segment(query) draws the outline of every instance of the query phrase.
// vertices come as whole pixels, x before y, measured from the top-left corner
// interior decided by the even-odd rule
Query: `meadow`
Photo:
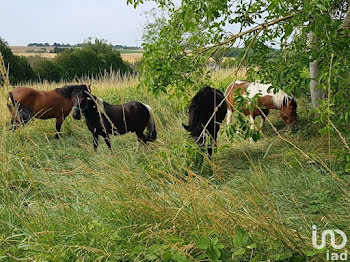
[[[75,121],[70,115],[63,124],[61,140],[54,140],[54,120],[34,120],[27,127],[9,133],[6,123],[11,119],[6,107],[5,89],[1,91],[0,110],[0,169],[2,180],[0,186],[0,261],[279,261],[325,261],[325,249],[318,251],[313,248],[311,240],[312,224],[317,225],[321,228],[339,228],[350,236],[349,224],[349,178],[345,175],[340,176],[335,170],[335,162],[328,150],[344,147],[341,137],[323,137],[318,132],[318,126],[309,120],[310,102],[305,98],[300,98],[298,108],[300,127],[299,133],[290,133],[286,130],[278,112],[272,112],[263,128],[263,139],[254,143],[240,139],[230,141],[226,134],[226,124],[222,125],[218,140],[218,148],[211,162],[204,154],[204,166],[198,170],[194,156],[201,153],[180,124],[188,122],[188,116],[175,99],[169,99],[164,93],[157,96],[137,88],[138,80],[132,76],[125,78],[115,75],[110,75],[103,78],[83,80],[92,84],[92,92],[106,101],[115,104],[135,100],[148,104],[154,109],[159,140],[146,146],[138,145],[134,133],[111,138],[112,152],[101,142],[98,152],[93,151],[91,133],[87,130],[84,121]],[[232,71],[220,71],[212,75],[211,85],[222,90],[234,79]],[[46,90],[62,86],[67,83],[45,83],[30,83],[31,87]],[[349,139],[349,134],[343,134],[344,139]],[[244,78],[244,72],[238,78]]]

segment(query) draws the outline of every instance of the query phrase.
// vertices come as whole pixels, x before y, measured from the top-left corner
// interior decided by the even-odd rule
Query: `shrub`
[[[38,75],[39,79],[45,79],[45,80],[58,82],[61,80],[66,78],[66,72],[62,66],[57,63],[57,62],[45,59],[46,60],[43,60],[39,61],[35,68]]]

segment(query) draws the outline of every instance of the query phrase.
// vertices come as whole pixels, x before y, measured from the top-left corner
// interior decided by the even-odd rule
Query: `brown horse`
[[[82,85],[69,85],[71,86],[66,86],[49,91],[42,91],[26,87],[17,87],[8,93],[8,101],[7,105],[12,117],[11,125],[12,125],[11,129],[15,130],[20,124],[24,125],[28,123],[31,118],[45,119],[56,118],[56,133],[55,138],[59,138],[62,123],[69,114],[73,106],[73,100],[78,91],[82,90],[90,92],[90,86]]]
[[[244,97],[252,98],[258,94],[258,107],[251,111],[248,109],[244,109],[243,113],[250,116],[251,128],[254,129],[255,127],[255,117],[261,115],[262,119],[260,128],[262,126],[266,117],[269,113],[270,109],[280,109],[280,115],[283,120],[288,126],[292,126],[293,130],[296,130],[298,128],[297,105],[295,98],[289,96],[281,90],[275,93],[273,89],[270,84],[262,84],[258,82],[238,81],[230,84],[225,92],[225,96],[227,100],[228,110],[227,124],[231,123],[232,114],[235,104],[235,96],[238,92]]]

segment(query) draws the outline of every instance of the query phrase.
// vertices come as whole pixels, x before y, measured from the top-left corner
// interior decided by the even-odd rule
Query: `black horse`
[[[210,141],[207,147],[207,151],[209,158],[211,158],[213,149],[213,143],[216,147],[217,134],[220,128],[220,125],[225,118],[227,110],[227,105],[224,96],[222,92],[216,89],[207,86],[203,88],[193,97],[189,107],[189,124],[183,126],[191,135],[196,141],[199,146],[204,146],[206,139],[206,134],[209,134]]]
[[[155,141],[157,136],[157,133],[155,125],[153,112],[150,106],[135,101],[119,105],[112,105],[105,102],[99,98],[86,92],[81,92],[77,94],[74,104],[73,119],[81,119],[81,113],[84,115],[88,129],[89,129],[93,136],[93,145],[95,150],[97,149],[99,136],[103,137],[106,144],[111,149],[110,139],[109,134],[120,135],[130,132],[135,132],[139,141],[144,144]],[[146,127],[147,128],[147,132],[145,136],[143,133]]]

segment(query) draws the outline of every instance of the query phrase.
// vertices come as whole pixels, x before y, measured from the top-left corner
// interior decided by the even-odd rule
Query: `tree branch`
[[[301,11],[279,18],[275,19],[269,22],[264,23],[245,31],[233,35],[224,41],[216,44],[214,45],[209,46],[202,49],[201,52],[204,52],[210,49],[220,46],[228,44],[233,41],[234,41],[238,38],[243,36],[263,29],[278,23],[289,19],[293,17],[297,14],[301,12]]]

